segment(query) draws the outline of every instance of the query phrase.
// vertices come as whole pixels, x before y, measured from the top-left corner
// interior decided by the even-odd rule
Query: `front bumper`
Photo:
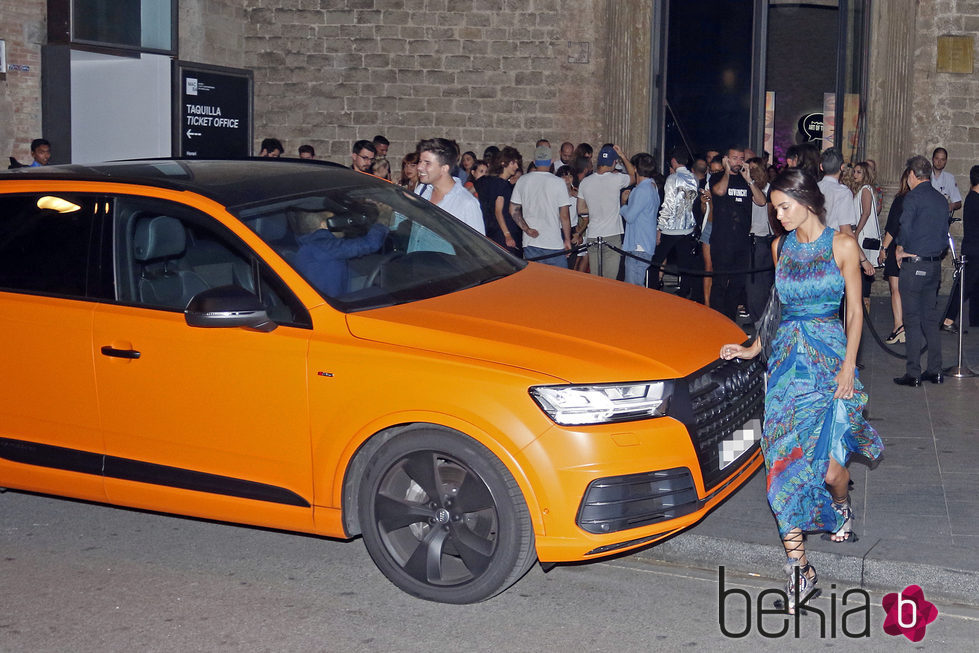
[[[539,559],[549,562],[580,560],[641,546],[662,539],[699,521],[710,510],[746,482],[761,465],[760,441],[764,399],[764,368],[760,362],[718,361],[676,382],[668,417],[628,423],[603,425],[576,432],[555,428],[527,450],[548,451],[553,477],[543,481],[565,495],[558,500],[543,503],[545,530],[536,537]]]

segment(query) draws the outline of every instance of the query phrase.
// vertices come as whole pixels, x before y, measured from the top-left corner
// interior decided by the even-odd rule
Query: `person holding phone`
[[[723,170],[711,177],[709,182],[712,198],[712,227],[710,241],[714,277],[710,292],[710,306],[735,321],[739,301],[745,289],[745,274],[728,274],[743,269],[750,257],[750,236],[752,205],[763,206],[767,205],[767,198],[751,177],[745,162],[745,149],[741,146],[731,146],[722,160]]]

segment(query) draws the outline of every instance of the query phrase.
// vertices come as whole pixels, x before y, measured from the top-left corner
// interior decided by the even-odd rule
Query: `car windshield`
[[[520,270],[525,264],[431,203],[395,185],[365,176],[353,183],[299,196],[283,197],[234,210],[238,217],[310,283],[333,307],[349,312],[404,303],[446,294],[499,279]]]

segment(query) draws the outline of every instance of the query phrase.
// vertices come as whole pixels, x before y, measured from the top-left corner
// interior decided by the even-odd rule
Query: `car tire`
[[[465,604],[486,600],[508,588],[526,573],[536,558],[533,529],[522,493],[508,470],[487,448],[463,434],[435,427],[423,427],[404,432],[383,445],[370,459],[361,482],[359,512],[365,546],[380,571],[399,588],[422,599],[444,603]]]

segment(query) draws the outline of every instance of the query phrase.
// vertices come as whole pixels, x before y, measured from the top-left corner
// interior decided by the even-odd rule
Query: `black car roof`
[[[193,192],[209,198],[229,207],[246,205],[274,198],[306,194],[320,190],[372,182],[385,183],[370,176],[333,163],[292,159],[253,158],[238,160],[166,159],[150,159],[88,164],[75,164],[29,167],[0,172],[0,189],[5,179],[36,179],[107,182],[144,185]]]

